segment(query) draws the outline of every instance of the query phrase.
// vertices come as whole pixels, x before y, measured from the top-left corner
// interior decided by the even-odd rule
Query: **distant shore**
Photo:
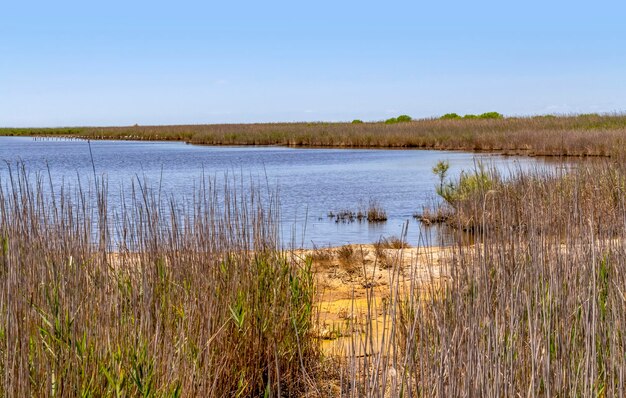
[[[375,122],[361,123],[328,123],[322,122],[304,123],[222,124],[154,126],[86,127],[34,128],[0,128],[0,136],[18,136],[129,140],[176,141],[202,145],[248,145],[339,148],[375,148],[456,150],[499,153],[507,155],[540,156],[588,156],[611,157],[621,156],[626,150],[626,114],[559,116],[508,117],[495,119],[422,119],[396,123]]]

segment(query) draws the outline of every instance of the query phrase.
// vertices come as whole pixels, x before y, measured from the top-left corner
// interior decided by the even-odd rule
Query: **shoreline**
[[[409,246],[401,248],[384,247],[374,244],[353,244],[344,246],[321,249],[297,249],[291,252],[301,263],[308,257],[312,262],[312,270],[318,290],[313,304],[317,309],[318,330],[314,332],[321,341],[321,348],[327,354],[340,357],[369,355],[373,352],[364,353],[362,344],[352,344],[361,339],[366,329],[370,330],[369,338],[377,342],[372,345],[380,348],[384,333],[388,333],[390,319],[383,311],[383,303],[391,298],[405,295],[410,285],[434,287],[450,276],[443,268],[443,259],[452,248],[443,246]],[[344,252],[348,248],[353,251],[350,257]]]
[[[93,127],[23,128],[0,128],[0,136],[28,136],[35,137],[103,140],[174,141],[197,145],[228,146],[277,146],[303,148],[365,149],[410,149],[447,150],[480,153],[495,153],[508,156],[581,157],[611,157],[624,155],[623,138],[626,134],[626,114],[588,114],[586,115],[558,116],[550,115],[526,117],[510,117],[491,119],[422,119],[390,124],[382,122],[353,123],[345,122],[306,122],[239,124],[204,124],[188,125]]]
[[[455,147],[451,148],[430,146],[366,146],[344,145],[318,145],[296,144],[287,144],[221,143],[199,143],[181,140],[160,138],[150,139],[135,137],[115,137],[96,137],[41,135],[4,135],[0,133],[0,137],[17,138],[30,138],[36,140],[101,141],[124,142],[146,142],[169,143],[179,143],[193,146],[247,148],[273,148],[323,150],[323,149],[350,150],[395,151],[429,151],[469,153],[478,155],[510,157],[521,157],[549,159],[611,159],[615,157],[610,154],[597,154],[581,153],[565,154],[536,152],[532,150],[517,149],[513,150],[501,148],[489,149],[478,149],[470,147]]]

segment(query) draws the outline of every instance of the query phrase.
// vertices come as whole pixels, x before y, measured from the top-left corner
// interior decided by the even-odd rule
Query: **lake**
[[[377,242],[381,237],[400,236],[404,224],[408,222],[408,242],[414,245],[425,230],[411,215],[436,201],[435,187],[437,180],[431,170],[438,160],[448,160],[451,166],[450,176],[457,176],[461,170],[471,170],[478,158],[505,173],[511,170],[545,165],[544,161],[538,158],[508,157],[449,151],[364,149],[323,149],[276,147],[221,147],[188,145],[180,142],[118,141],[91,141],[92,164],[88,141],[79,140],[34,139],[27,137],[0,137],[0,177],[6,176],[9,163],[23,162],[31,173],[46,172],[49,166],[54,184],[76,182],[79,177],[84,184],[93,182],[93,166],[98,175],[107,178],[110,192],[119,192],[122,187],[128,187],[133,179],[145,180],[152,186],[161,186],[163,194],[179,199],[190,198],[203,175],[213,177],[219,181],[232,176],[245,182],[253,181],[272,190],[278,188],[281,205],[283,240],[307,247]],[[388,221],[383,223],[337,223],[326,214],[346,209],[354,210],[367,207],[369,200],[377,201],[387,211]]]

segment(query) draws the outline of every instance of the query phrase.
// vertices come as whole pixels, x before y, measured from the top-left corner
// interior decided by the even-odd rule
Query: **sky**
[[[265,122],[379,120],[405,113],[415,118],[438,116],[452,111],[461,114],[493,111],[514,115],[622,112],[626,110],[626,3],[615,1],[436,1],[239,1],[53,1],[0,0],[0,126],[12,127],[229,123]]]

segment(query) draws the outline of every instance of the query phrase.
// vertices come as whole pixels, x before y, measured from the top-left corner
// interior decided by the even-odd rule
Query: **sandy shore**
[[[318,289],[316,302],[319,327],[317,333],[323,340],[323,350],[329,354],[338,355],[370,355],[372,347],[380,347],[379,341],[389,330],[390,317],[383,310],[384,301],[397,296],[402,297],[410,286],[411,281],[415,282],[413,286],[437,285],[447,275],[441,266],[443,257],[449,250],[440,247],[398,248],[369,245],[350,245],[334,248],[296,251],[294,254],[303,260],[307,257],[311,258]],[[365,328],[369,328],[368,344],[369,348],[364,345]]]
[[[336,356],[359,355],[370,355],[382,346],[379,342],[390,329],[390,316],[384,312],[385,301],[395,297],[405,297],[411,287],[426,287],[425,291],[437,286],[448,277],[442,259],[450,253],[450,248],[440,247],[410,247],[396,248],[391,245],[355,244],[338,247],[317,249],[303,249],[290,252],[298,263],[311,259],[314,276],[316,282],[315,315],[316,334],[322,341],[322,348],[328,354]],[[109,253],[109,262],[116,268],[121,265],[119,253]],[[365,336],[368,340],[368,347],[364,347]],[[365,333],[366,327],[370,333]],[[139,259],[131,256],[135,260]]]

